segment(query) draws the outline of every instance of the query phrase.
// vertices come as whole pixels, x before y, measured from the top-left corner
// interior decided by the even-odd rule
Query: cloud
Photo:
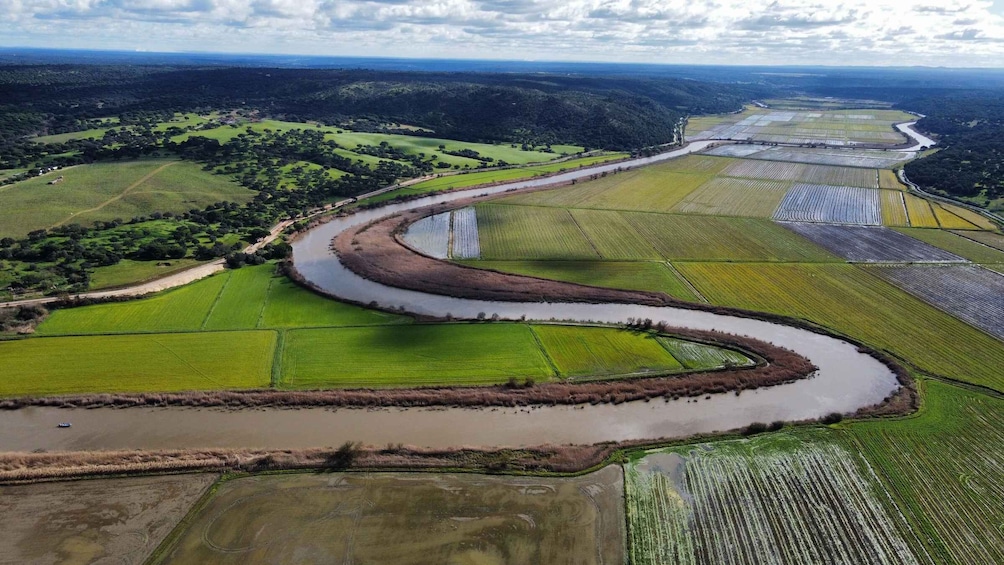
[[[0,45],[121,49],[304,53],[302,54],[520,59],[583,60],[749,64],[929,64],[998,66],[1004,55],[1004,19],[989,0],[947,0],[906,7],[897,0],[557,0],[0,0]]]

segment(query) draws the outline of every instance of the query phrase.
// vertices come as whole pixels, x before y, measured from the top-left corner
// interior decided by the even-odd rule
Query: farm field
[[[419,220],[410,225],[402,237],[405,243],[427,255],[435,258],[444,259],[449,256],[450,247],[451,213],[447,212],[426,217]]]
[[[93,139],[102,139],[110,129],[120,129],[116,124],[111,124],[107,127],[102,127],[73,132],[33,137],[32,141],[45,144],[56,143],[63,143],[74,140]],[[126,129],[131,129],[127,125]]]
[[[889,266],[874,269],[879,275],[897,286],[935,306],[982,329],[1004,341],[1004,276],[976,266],[960,265],[951,267],[917,266]]]
[[[243,331],[239,332],[211,332],[33,338],[0,342],[0,356],[4,361],[4,378],[0,383],[0,396],[74,394],[84,393],[210,390],[267,387],[270,381],[276,335],[275,331]]]
[[[911,227],[930,228],[940,228],[939,224],[929,202],[926,200],[911,194],[904,194],[905,201]]]
[[[470,261],[464,263],[475,267],[562,281],[611,288],[663,292],[682,300],[695,302],[700,300],[672,268],[661,262],[569,261]]]
[[[482,256],[485,260],[625,260],[658,258],[677,261],[711,260],[732,261],[834,261],[835,257],[814,244],[770,221],[752,218],[734,218],[609,211],[571,211],[546,207],[483,204],[477,206]]]
[[[998,233],[976,232],[967,231],[965,232],[956,232],[956,234],[968,239],[975,241],[998,250],[1004,251],[1004,236]]]
[[[977,263],[1004,263],[1004,250],[1000,250],[981,242],[974,241],[980,232],[966,232],[954,233],[944,230],[911,228],[896,230],[911,237],[963,257]],[[994,234],[987,234],[988,238],[980,238],[992,243]],[[1004,237],[997,235],[996,237],[1004,241]]]
[[[682,371],[684,366],[662,346],[657,338],[647,335],[636,334],[626,331],[614,332],[601,328],[589,328],[540,325],[531,328],[562,378],[603,374],[649,373],[654,374]]]
[[[582,477],[566,478],[491,476],[468,474],[392,473],[302,474],[246,477],[223,482],[207,505],[198,511],[173,545],[152,563],[160,565],[203,563],[254,565],[282,561],[293,555],[317,563],[377,563],[389,565],[494,564],[604,565],[622,562],[624,550],[623,482],[618,467],[609,467]]]
[[[891,190],[896,190],[905,191],[907,187],[901,183],[895,171],[885,168],[879,171],[879,188]]]
[[[38,329],[38,335],[62,335],[196,331],[208,328],[227,329],[242,329],[361,325],[397,323],[411,319],[356,307],[324,298],[297,286],[287,279],[273,275],[275,265],[268,264],[221,273],[182,287],[164,292],[148,298],[118,303],[102,304],[55,311]]]
[[[740,159],[735,161],[721,173],[726,176],[772,180],[792,181],[813,184],[867,188],[878,188],[878,171],[873,169],[805,164],[789,162],[755,160],[751,159]]]
[[[916,556],[930,555],[928,562],[956,565],[1004,562],[1004,540],[998,525],[1004,522],[1004,484],[1000,480],[1004,467],[1004,403],[999,397],[981,394],[934,380],[924,380],[924,407],[917,417],[891,421],[853,423],[841,435],[845,446],[862,454],[917,536],[910,540]]]
[[[634,211],[668,212],[687,195],[712,178],[712,172],[678,172],[680,167],[687,167],[691,163],[673,163],[661,164],[607,175],[596,180],[557,190],[542,191],[505,198],[500,202],[540,206],[625,210]]]
[[[752,360],[739,352],[722,348],[709,347],[699,343],[667,337],[660,337],[659,340],[684,367],[691,370],[721,367],[726,366],[747,366],[753,364]]]
[[[598,259],[599,255],[586,238],[568,210],[541,207],[507,206],[488,204],[476,206],[477,218],[482,258],[491,260],[524,259]]]
[[[784,226],[842,257],[852,262],[965,262],[962,257],[885,227],[824,224],[784,223]]]
[[[625,466],[630,558],[631,564],[671,565],[705,563],[762,563],[821,564],[859,563],[920,564],[904,539],[902,517],[884,508],[884,494],[857,463],[852,452],[833,444],[802,441],[798,434],[780,433],[751,439],[688,446],[653,452]]]
[[[512,378],[543,381],[573,377],[604,377],[647,372],[654,374],[681,372],[685,369],[656,339],[647,335],[610,328],[501,323],[497,324],[444,324],[355,328],[288,330],[282,349],[280,388],[299,389],[357,387],[501,384]],[[712,350],[704,353],[707,359],[718,357],[714,347],[694,344],[695,348]],[[722,362],[698,367],[704,369],[720,367]]]
[[[938,203],[944,214],[955,216],[972,225],[972,227],[964,227],[959,229],[970,230],[975,229],[993,231],[999,231],[999,227],[982,215],[961,207],[942,203]],[[947,226],[943,226],[947,229],[952,229]]]
[[[904,193],[900,191],[886,190],[880,191],[881,199],[882,224],[888,226],[895,226],[902,227],[909,226],[909,219],[904,200]]]
[[[522,180],[624,158],[628,155],[619,152],[565,160],[560,162],[503,169],[449,174],[422,181],[363,200],[368,203],[375,203],[391,199],[396,197],[422,195],[446,190],[463,188],[492,183]]]
[[[537,344],[529,327],[521,324],[447,324],[415,326],[393,326],[378,328],[288,330],[282,354],[282,377],[278,387],[300,389],[346,387],[449,385],[467,385],[505,383],[511,376],[518,379],[532,378],[538,381],[550,380],[554,375],[546,357]]]
[[[5,533],[0,538],[0,552],[4,563],[38,564],[61,563],[114,563],[124,565],[141,565],[215,479],[215,474],[187,474],[129,478],[114,478],[0,487],[0,528]]]
[[[454,211],[452,216],[453,228],[451,247],[451,257],[458,259],[474,259],[479,258],[481,253],[476,212],[473,208],[468,207]]]
[[[75,166],[0,188],[0,237],[21,237],[34,230],[70,223],[86,225],[98,220],[109,221],[118,218],[127,219],[157,211],[183,212],[222,201],[246,202],[254,193],[223,177],[204,172],[197,164],[170,160],[143,160]],[[54,186],[47,183],[60,176],[65,179]]]
[[[673,211],[677,213],[771,218],[791,184],[788,182],[720,177],[711,180],[690,194],[674,207]]]
[[[958,207],[945,205],[938,202],[932,202],[931,205],[940,226],[945,229],[970,230],[980,229],[981,228],[966,219],[955,211],[963,210]]]
[[[812,321],[859,339],[881,350],[886,350],[922,371],[1004,391],[1004,376],[997,368],[1004,365],[1004,343],[916,298],[856,266],[831,264],[823,265],[735,264],[713,263],[677,263],[676,267],[711,303],[785,315]]]
[[[848,167],[857,167],[875,169],[888,169],[911,158],[910,154],[876,150],[860,149],[777,147],[771,147],[759,145],[722,145],[705,152],[705,154],[729,157],[746,157],[752,159]],[[883,188],[898,188],[898,186],[883,186]]]
[[[881,203],[879,191],[862,188],[799,184],[788,191],[774,215],[777,220],[797,222],[816,222],[867,225],[881,225],[882,221]]]
[[[744,112],[734,115],[700,118],[689,123],[687,140],[725,139],[771,143],[800,144],[821,144],[838,147],[867,145],[890,146],[906,143],[905,137],[892,128],[895,123],[913,121],[914,117],[909,114],[893,110],[856,109],[852,110],[822,109],[815,111],[793,110],[774,110],[748,107]]]

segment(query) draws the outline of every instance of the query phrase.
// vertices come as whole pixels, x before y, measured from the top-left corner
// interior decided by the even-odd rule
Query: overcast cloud
[[[1004,0],[930,0],[918,2],[885,0],[715,0],[704,2],[675,0],[57,0],[0,0],[0,46],[17,46],[164,51],[209,51],[360,56],[467,58],[674,63],[1004,66]]]

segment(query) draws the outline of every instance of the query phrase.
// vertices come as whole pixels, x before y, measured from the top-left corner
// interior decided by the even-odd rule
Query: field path
[[[97,206],[89,209],[71,213],[69,217],[55,224],[48,229],[50,229],[64,225],[75,217],[80,215],[98,211],[110,204],[115,202],[123,198],[144,183],[167,168],[181,161],[171,161],[150,172],[127,187],[119,194],[109,199]]]

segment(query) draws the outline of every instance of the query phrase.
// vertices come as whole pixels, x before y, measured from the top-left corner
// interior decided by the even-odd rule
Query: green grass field
[[[679,164],[674,163],[672,168],[662,164],[608,175],[595,181],[580,183],[566,188],[512,196],[499,201],[501,203],[554,207],[657,212],[667,212],[697,188],[712,178],[709,172],[677,172]]]
[[[837,262],[841,261],[819,246],[768,220],[752,218],[734,218],[629,212],[567,209],[538,206],[520,206],[493,204],[477,205],[482,258],[486,260],[579,260],[602,259],[618,261],[644,259],[659,259],[677,261],[771,261],[794,262]]]
[[[119,129],[118,126],[111,126],[66,133],[34,137],[32,141],[45,144],[54,143],[64,143],[68,141],[87,139],[100,139],[104,137],[109,129]]]
[[[206,390],[267,387],[270,381],[276,333],[272,331],[245,331],[241,332],[204,332],[200,333],[34,338],[0,343],[0,354],[4,367],[4,378],[0,380],[0,396],[71,394],[111,392],[128,392]]]
[[[567,210],[541,207],[505,206],[491,204],[476,206],[482,258],[490,260],[523,259],[600,259],[598,253],[591,245]]]
[[[450,324],[444,325],[394,326],[367,328],[289,330],[282,353],[282,377],[279,387],[304,389],[343,387],[452,385],[468,385],[506,382],[511,377],[522,379],[529,377],[539,381],[551,380],[554,373],[527,325],[519,324]]]
[[[39,335],[60,335],[194,331],[204,330],[275,329],[294,327],[372,325],[409,322],[410,318],[370,310],[324,298],[298,286],[284,277],[274,275],[274,265],[266,264],[221,273],[191,284],[144,299],[118,303],[96,305],[55,311],[38,329]]]
[[[694,302],[700,300],[672,268],[661,262],[567,261],[468,261],[464,263],[476,267],[595,286],[610,288],[664,292],[679,299]]]
[[[933,562],[947,564],[1004,563],[1004,538],[1001,528],[1004,523],[1004,483],[1000,479],[1004,470],[1004,400],[936,381],[924,381],[924,408],[917,417],[888,421],[855,423],[841,433],[845,444],[863,455],[908,522],[916,537],[907,537],[918,555],[929,554]]]
[[[998,369],[1004,365],[1004,343],[925,303],[870,274],[863,269],[850,265],[787,265],[765,264],[679,263],[677,268],[712,303],[786,315],[809,320],[852,336],[880,349],[886,350],[924,371],[1004,391],[1004,374]]]
[[[246,202],[254,193],[223,177],[202,171],[198,164],[168,160],[148,159],[143,160],[75,166],[0,188],[0,236],[22,237],[30,231],[70,223],[88,224],[98,220],[127,219],[157,211],[182,212],[222,201]],[[47,183],[62,175],[65,180],[53,186]]]
[[[655,337],[626,331],[614,331],[604,328],[589,328],[545,325],[532,328],[562,378],[601,374],[660,373],[684,371],[683,365],[666,350]]]
[[[95,268],[91,278],[90,290],[97,290],[130,285],[167,276],[171,274],[191,267],[200,263],[200,261],[189,258],[166,261],[136,261],[125,259],[114,265]]]

